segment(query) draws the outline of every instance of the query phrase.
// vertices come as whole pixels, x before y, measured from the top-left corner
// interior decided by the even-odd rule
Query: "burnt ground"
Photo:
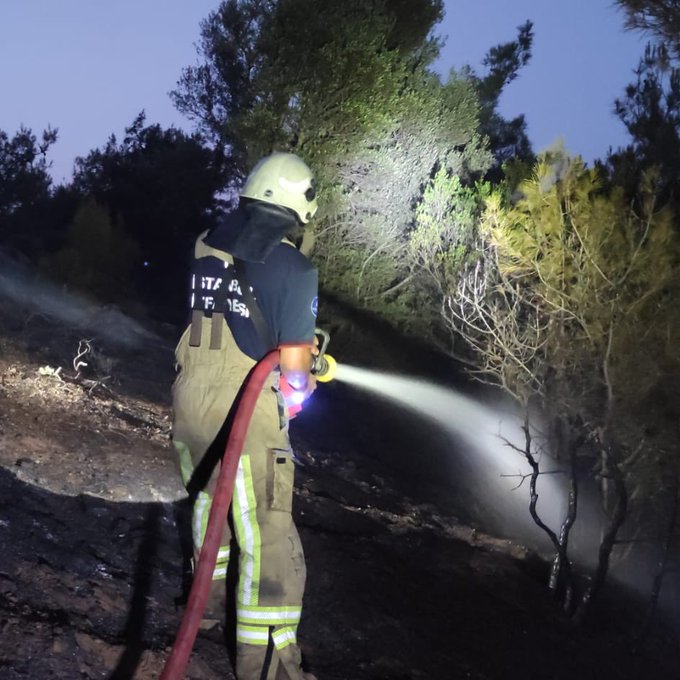
[[[545,589],[547,567],[523,546],[484,533],[469,523],[464,496],[454,491],[437,471],[436,456],[417,420],[333,383],[319,388],[311,406],[294,422],[292,437],[299,463],[294,512],[307,556],[308,584],[300,636],[307,664],[320,680],[494,679],[557,680],[679,678],[680,652],[675,635],[658,626],[644,644],[633,644],[641,610],[636,602],[613,590],[581,629],[573,629],[558,611]],[[182,616],[186,577],[183,543],[186,509],[169,440],[170,421],[169,390],[173,376],[171,328],[137,338],[123,345],[97,340],[77,371],[74,366],[80,341],[104,331],[102,319],[77,329],[3,302],[0,311],[0,679],[94,678],[151,680],[159,677]],[[233,678],[223,643],[199,634],[186,677],[196,680]]]

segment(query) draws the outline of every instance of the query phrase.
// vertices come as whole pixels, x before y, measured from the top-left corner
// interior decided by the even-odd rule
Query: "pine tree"
[[[627,12],[627,24],[629,28],[643,30],[654,36],[660,44],[664,46],[673,54],[676,59],[680,59],[680,6],[676,0],[617,0],[617,4]]]
[[[651,416],[680,373],[680,291],[677,274],[680,263],[680,240],[674,228],[672,210],[658,206],[656,177],[647,173],[638,189],[638,202],[633,206],[621,188],[603,192],[597,172],[559,152],[544,156],[531,179],[521,185],[522,198],[513,203],[498,190],[487,199],[478,242],[480,256],[467,264],[464,277],[443,278],[444,306],[451,329],[462,334],[475,352],[478,377],[498,383],[529,411],[536,408],[548,422],[548,440],[538,438],[526,422],[527,446],[521,452],[533,467],[531,512],[553,540],[556,556],[550,587],[561,590],[566,609],[581,619],[602,587],[616,542],[628,514],[634,510],[638,519],[655,507],[668,466],[677,468],[680,458],[673,428]],[[576,517],[577,469],[591,471],[601,488],[603,530],[596,566],[589,586],[577,599],[568,550],[568,533]],[[540,483],[539,454],[548,452],[562,459],[570,472],[566,490],[571,503],[560,530],[547,530],[536,511],[534,489]],[[649,423],[655,421],[659,431],[650,438]],[[659,514],[652,513],[659,529]],[[630,531],[640,522],[628,524]]]

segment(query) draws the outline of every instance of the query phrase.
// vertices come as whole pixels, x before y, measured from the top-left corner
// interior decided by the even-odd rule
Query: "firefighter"
[[[318,276],[316,270],[298,248],[304,228],[317,210],[314,182],[310,168],[295,154],[275,153],[261,160],[250,173],[240,194],[238,208],[210,230],[200,235],[195,244],[191,275],[191,321],[175,350],[179,373],[173,387],[173,443],[179,455],[182,478],[190,492],[203,467],[205,485],[193,496],[192,533],[195,557],[204,539],[216,476],[215,444],[249,371],[271,348],[280,347],[280,372],[272,373],[256,404],[239,463],[230,515],[218,554],[209,602],[202,628],[221,623],[226,606],[226,576],[230,553],[231,525],[238,548],[238,582],[236,596],[236,675],[239,680],[313,680],[313,676],[302,671],[297,636],[306,572],[301,542],[291,516],[294,464],[288,433],[288,415],[282,387],[302,401],[315,389],[315,378],[310,372],[313,358]]]

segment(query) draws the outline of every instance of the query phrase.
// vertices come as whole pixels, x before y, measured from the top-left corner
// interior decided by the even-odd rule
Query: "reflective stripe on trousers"
[[[296,628],[288,626],[284,626],[276,628],[261,626],[249,626],[242,624],[237,624],[237,641],[240,643],[264,646],[268,645],[270,633],[276,650],[281,650],[291,644],[297,644]]]

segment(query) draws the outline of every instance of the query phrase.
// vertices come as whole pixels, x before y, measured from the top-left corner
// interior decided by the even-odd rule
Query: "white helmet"
[[[277,152],[260,160],[250,173],[240,194],[243,198],[249,198],[288,208],[294,211],[302,223],[307,223],[314,215],[318,209],[313,175],[309,167],[296,154]]]

